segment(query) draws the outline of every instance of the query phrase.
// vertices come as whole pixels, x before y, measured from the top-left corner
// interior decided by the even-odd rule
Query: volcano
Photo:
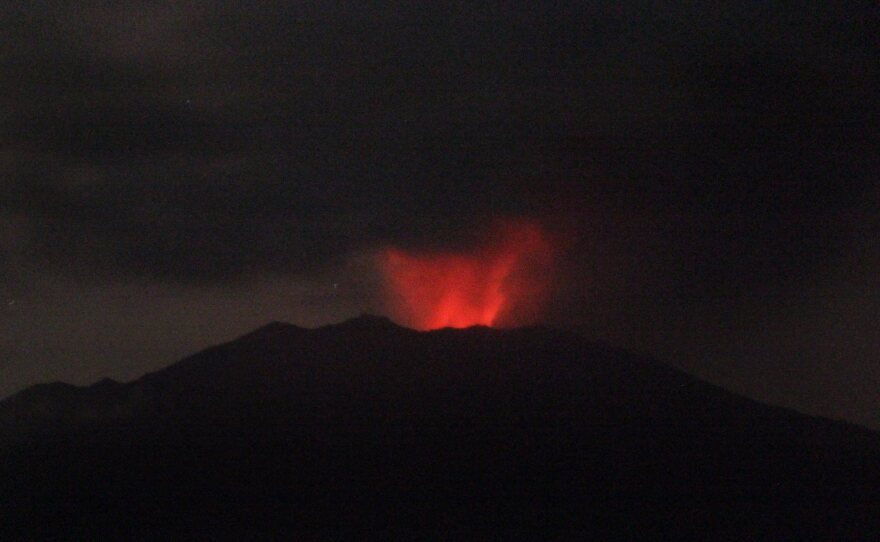
[[[469,538],[482,531],[504,539],[566,538],[777,539],[857,539],[869,536],[880,501],[880,435],[855,426],[759,404],[697,380],[655,360],[548,328],[411,330],[380,317],[366,316],[313,330],[276,322],[125,384],[106,379],[86,388],[57,383],[35,386],[0,402],[0,527],[8,539],[75,538],[330,538]]]

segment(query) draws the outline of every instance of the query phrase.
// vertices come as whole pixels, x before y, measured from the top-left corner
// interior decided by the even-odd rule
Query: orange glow
[[[545,286],[551,262],[550,245],[542,230],[535,224],[528,222],[502,223],[493,232],[492,241],[465,252],[441,252],[417,254],[394,248],[385,249],[380,255],[380,267],[384,275],[388,291],[390,308],[396,318],[414,328],[426,330],[448,327],[460,328],[476,325],[493,326],[516,305],[536,303]]]

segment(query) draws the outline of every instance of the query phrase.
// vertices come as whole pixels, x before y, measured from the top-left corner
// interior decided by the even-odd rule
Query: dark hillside
[[[160,533],[236,537],[340,534],[348,529],[384,536],[417,532],[443,538],[487,528],[508,535],[549,532],[643,537],[650,534],[715,539],[742,537],[840,539],[867,537],[873,517],[880,516],[880,436],[861,428],[758,404],[701,382],[653,360],[544,328],[412,331],[381,318],[367,316],[312,331],[276,322],[224,345],[213,347],[128,384],[106,380],[85,388],[56,384],[33,387],[0,403],[2,525],[20,535],[89,537],[109,534],[153,538]]]

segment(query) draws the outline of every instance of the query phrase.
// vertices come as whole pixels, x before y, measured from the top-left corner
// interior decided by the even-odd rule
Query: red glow
[[[534,304],[542,292],[549,274],[551,255],[550,244],[541,229],[533,223],[519,222],[499,225],[493,232],[492,241],[467,252],[440,252],[417,254],[395,248],[385,249],[380,256],[380,267],[385,277],[389,296],[390,308],[396,318],[414,328],[426,330],[447,327],[461,328],[476,325],[493,326],[516,305]]]

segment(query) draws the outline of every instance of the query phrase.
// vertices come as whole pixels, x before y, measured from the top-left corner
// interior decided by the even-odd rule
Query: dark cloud
[[[763,261],[797,262],[796,255],[822,249],[814,218],[848,206],[877,170],[866,158],[876,147],[877,110],[872,98],[877,48],[867,11],[835,8],[791,9],[740,5],[652,12],[642,5],[586,6],[340,6],[333,9],[319,5],[131,2],[88,6],[48,3],[5,8],[4,27],[15,29],[3,43],[4,115],[2,138],[6,152],[27,163],[5,171],[4,210],[31,217],[38,250],[57,265],[84,262],[110,273],[121,271],[183,279],[216,278],[261,268],[302,272],[359,246],[387,239],[406,242],[454,238],[486,216],[502,214],[573,215],[583,211],[668,216],[677,256],[714,247],[720,265],[753,269]],[[787,252],[777,245],[806,244]]]

